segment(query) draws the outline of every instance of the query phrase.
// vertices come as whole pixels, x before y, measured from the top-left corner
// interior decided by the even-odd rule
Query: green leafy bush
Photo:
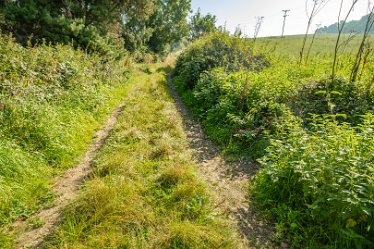
[[[374,195],[373,159],[373,98],[372,63],[368,62],[361,72],[360,79],[352,84],[347,80],[352,64],[352,59],[347,53],[339,57],[339,71],[333,81],[329,75],[332,61],[328,54],[314,54],[309,65],[298,65],[289,54],[289,49],[279,54],[262,48],[256,52],[262,52],[263,63],[259,65],[269,65],[258,70],[244,67],[241,60],[234,56],[226,58],[219,47],[210,46],[209,39],[217,35],[211,35],[192,44],[178,60],[174,81],[183,99],[201,120],[208,134],[222,145],[226,151],[243,153],[254,158],[259,158],[264,168],[256,178],[251,192],[260,205],[276,218],[277,234],[282,241],[286,236],[292,243],[292,247],[303,248],[373,248]]]
[[[340,114],[344,121],[347,121],[353,124],[358,124],[363,120],[359,117],[366,113],[374,110],[373,101],[374,103],[374,92],[360,85],[352,83],[348,83],[344,78],[338,78],[333,81],[327,78],[327,79],[312,82],[308,82],[302,85],[298,92],[296,102],[297,106],[295,110],[298,114],[305,119],[309,118],[311,113],[316,114]]]
[[[188,47],[181,55],[178,59],[175,69],[174,75],[180,78],[186,89],[193,89],[196,84],[202,72],[218,67],[223,67],[226,71],[231,72],[241,69],[258,70],[267,65],[266,61],[263,57],[255,56],[251,53],[251,47],[244,41],[240,39],[231,37],[225,33],[214,33],[198,40]]]
[[[94,1],[82,3],[77,2],[53,1],[46,1],[35,0],[31,1],[5,1],[0,9],[0,15],[4,17],[5,21],[0,21],[0,28],[5,32],[14,35],[16,41],[23,45],[27,45],[28,43],[39,44],[45,42],[53,44],[71,44],[76,48],[82,48],[89,52],[94,52],[112,56],[123,53],[123,43],[117,36],[118,32],[112,32],[116,23],[118,22],[125,6],[127,7],[127,3],[118,4],[111,1]],[[113,8],[115,4],[117,8]]]
[[[203,74],[192,92],[192,100],[190,104],[196,114],[201,118],[206,129],[211,136],[217,141],[222,144],[231,144],[234,150],[237,142],[248,151],[250,151],[253,157],[260,156],[267,142],[268,136],[276,132],[276,128],[275,124],[279,121],[277,117],[288,115],[290,109],[279,100],[286,97],[286,89],[277,89],[266,83],[267,73],[260,74],[241,71],[236,73],[227,74],[222,67]]]
[[[345,124],[339,125],[335,120],[335,116],[328,118],[320,118],[316,115],[313,123],[315,128],[312,133],[307,132],[298,125],[283,126],[283,131],[279,131],[278,139],[272,141],[266,155],[261,161],[263,168],[256,178],[253,190],[254,196],[259,203],[277,218],[277,227],[280,234],[286,235],[295,247],[310,248],[329,244],[328,248],[372,248],[374,244],[374,159],[373,155],[374,145],[374,116],[370,114],[363,117],[363,124],[355,128]]]

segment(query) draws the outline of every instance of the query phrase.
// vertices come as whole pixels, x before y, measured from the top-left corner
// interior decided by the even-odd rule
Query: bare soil
[[[178,110],[182,116],[185,129],[192,151],[198,163],[201,177],[205,180],[213,191],[216,197],[216,207],[222,212],[227,214],[234,223],[244,242],[248,248],[275,248],[272,238],[274,234],[274,228],[258,215],[249,201],[248,195],[248,183],[258,170],[259,166],[255,162],[244,159],[231,162],[226,161],[222,155],[218,147],[205,135],[201,126],[197,120],[193,118],[191,114],[182,101],[176,90],[170,75],[168,80],[171,95],[174,99]]]
[[[19,221],[14,224],[13,228],[19,235],[17,242],[17,248],[38,248],[46,237],[51,234],[56,226],[60,221],[62,217],[60,211],[72,200],[76,197],[80,186],[87,179],[91,172],[91,165],[98,152],[103,146],[110,133],[113,129],[116,123],[118,117],[124,108],[124,105],[120,105],[111,115],[104,126],[95,134],[95,138],[90,145],[88,149],[76,167],[68,170],[62,175],[56,178],[53,190],[57,197],[52,208],[43,210],[33,215],[24,221]],[[41,225],[37,228],[30,228],[29,224],[30,220],[39,220]]]

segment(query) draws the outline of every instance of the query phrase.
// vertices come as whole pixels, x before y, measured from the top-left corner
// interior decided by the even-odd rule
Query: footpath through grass
[[[46,207],[53,206],[56,199],[52,189],[54,176],[60,174],[68,168],[74,167],[92,139],[94,133],[106,120],[108,116],[123,100],[123,94],[130,72],[131,63],[128,57],[118,58],[106,57],[96,54],[89,54],[71,47],[59,45],[53,46],[46,45],[23,47],[16,43],[13,38],[0,34],[0,248],[11,248],[15,242],[12,225],[16,221],[26,220],[35,213]],[[41,226],[40,221],[31,221],[30,226]]]
[[[229,224],[212,206],[212,198],[206,186],[199,178],[189,150],[181,119],[171,98],[168,93],[165,72],[159,67],[147,68],[148,74],[139,71],[128,86],[125,108],[111,136],[95,162],[92,178],[84,186],[80,195],[64,212],[64,221],[44,245],[44,248],[210,248],[241,248],[236,234]]]

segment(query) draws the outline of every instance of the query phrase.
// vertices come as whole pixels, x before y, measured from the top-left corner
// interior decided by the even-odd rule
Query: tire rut
[[[242,238],[247,248],[274,248],[274,244],[271,239],[274,233],[273,227],[265,221],[259,217],[253,209],[247,198],[248,189],[247,185],[251,179],[258,171],[259,167],[255,162],[243,159],[232,162],[228,162],[223,158],[219,149],[204,133],[202,128],[198,121],[195,120],[179,96],[172,81],[171,74],[168,79],[170,94],[174,100],[178,110],[181,114],[183,118],[184,127],[193,153],[198,163],[201,177],[206,181],[216,197],[216,207],[222,212],[227,214],[236,227]]]
[[[45,209],[33,215],[26,220],[16,222],[13,226],[13,231],[21,231],[17,240],[17,248],[39,248],[47,236],[53,232],[56,225],[60,222],[62,217],[60,211],[72,200],[76,197],[80,187],[89,176],[92,170],[91,165],[97,154],[103,146],[110,133],[113,129],[117,121],[117,119],[124,109],[124,105],[121,103],[111,115],[104,126],[95,134],[95,138],[88,147],[88,149],[76,167],[70,169],[66,171],[60,176],[56,180],[52,190],[56,195],[57,197],[52,208]],[[28,221],[32,219],[38,219],[44,224],[38,228],[32,229],[28,229]]]

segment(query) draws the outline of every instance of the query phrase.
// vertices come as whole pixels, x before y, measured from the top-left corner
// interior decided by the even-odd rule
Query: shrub
[[[277,124],[282,121],[278,118],[282,117],[289,121],[293,118],[289,108],[286,104],[289,98],[294,95],[294,91],[286,77],[282,76],[285,80],[280,84],[274,84],[274,82],[279,82],[281,71],[277,73],[268,68],[259,73],[255,72],[243,71],[232,73],[228,73],[222,68],[217,68],[202,74],[200,79],[192,91],[183,91],[184,98],[189,98],[188,102],[194,113],[200,117],[206,130],[212,138],[229,149],[249,152],[252,157],[262,156],[268,141],[269,136],[275,135],[277,131]],[[237,146],[241,147],[239,150]]]
[[[356,129],[346,124],[338,125],[335,120],[335,116],[328,118],[320,118],[315,115],[314,131],[310,134],[297,125],[286,127],[277,140],[272,140],[272,145],[268,147],[266,156],[261,160],[263,168],[256,178],[253,190],[254,196],[262,207],[268,209],[277,219],[279,233],[285,233],[293,243],[294,247],[317,247],[321,245],[328,245],[333,248],[372,248],[374,235],[374,200],[374,158],[372,152],[374,148],[374,116],[369,114],[364,117],[363,124]]]
[[[188,47],[179,57],[176,64],[174,75],[180,77],[183,82],[185,88],[189,89],[193,89],[196,84],[202,72],[218,67],[223,67],[228,72],[232,72],[241,69],[260,70],[263,66],[268,65],[264,58],[259,56],[257,57],[251,53],[251,47],[244,41],[240,39],[231,37],[224,33],[214,33],[198,40]]]
[[[298,92],[297,97],[295,102],[298,107],[294,109],[299,115],[305,119],[309,118],[311,113],[323,115],[324,114],[341,114],[345,117],[344,121],[347,121],[353,124],[357,124],[363,120],[359,117],[370,111],[373,111],[373,104],[372,106],[374,96],[372,92],[363,90],[361,85],[349,83],[343,78],[338,78],[333,81],[330,79],[325,79],[307,83],[302,85]]]
[[[318,248],[323,245],[327,248],[372,248],[374,204],[373,192],[373,116],[369,113],[363,118],[364,114],[373,112],[373,85],[371,64],[367,62],[367,70],[362,69],[359,81],[351,83],[346,80],[351,68],[351,59],[348,54],[340,57],[338,76],[332,81],[329,75],[330,59],[327,54],[315,54],[311,64],[298,66],[289,55],[277,55],[274,51],[262,52],[261,60],[253,60],[248,68],[240,58],[250,58],[237,55],[235,49],[228,51],[224,45],[239,42],[233,38],[219,34],[214,34],[194,42],[182,55],[177,62],[174,81],[184,100],[200,118],[208,134],[230,152],[240,152],[255,158],[262,157],[261,162],[264,168],[256,178],[252,191],[254,197],[262,207],[277,218],[277,230],[280,238],[288,237],[295,248]],[[281,53],[290,53],[287,49]]]

